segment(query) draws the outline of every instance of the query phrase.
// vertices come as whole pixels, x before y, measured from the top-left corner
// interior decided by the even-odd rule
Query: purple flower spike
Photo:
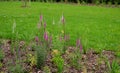
[[[44,40],[47,41],[48,41],[48,35],[46,31],[44,34]]]
[[[38,36],[36,36],[35,39],[36,42],[40,41],[39,40]]]
[[[65,21],[64,16],[62,15],[61,21],[64,25]]]
[[[81,53],[83,48],[81,44],[80,46],[80,52],[81,50]]]
[[[42,23],[43,18],[42,14],[41,16],[40,14],[40,20]]]
[[[39,22],[37,27],[39,28],[37,29],[40,29],[41,25]]]
[[[44,22],[44,28],[46,28],[46,22]]]
[[[80,51],[81,53],[83,48],[81,43],[80,40],[80,39],[77,39],[76,43],[76,47],[80,49]]]
[[[65,41],[68,41],[70,39],[69,35],[65,35],[64,38]]]
[[[77,39],[76,43],[76,47],[79,47],[80,45],[80,39]]]

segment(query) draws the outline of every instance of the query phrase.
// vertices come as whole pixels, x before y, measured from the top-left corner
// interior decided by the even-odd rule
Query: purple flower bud
[[[46,31],[44,34],[44,40],[47,41],[48,41],[48,35]]]
[[[65,21],[64,16],[62,15],[61,21],[64,25]]]
[[[42,14],[41,16],[40,14],[40,20],[42,23],[43,18]]]
[[[38,36],[36,36],[35,39],[36,42],[40,41],[39,40]]]

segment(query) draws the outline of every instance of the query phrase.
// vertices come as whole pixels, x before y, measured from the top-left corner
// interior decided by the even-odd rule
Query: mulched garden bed
[[[68,47],[65,53],[61,55],[64,60],[65,64],[64,62],[64,69],[63,73],[107,73],[109,69],[108,70],[108,66],[107,62],[108,63],[112,64],[113,60],[117,59],[116,58],[115,53],[112,51],[104,50],[100,53],[98,53],[91,49],[85,53],[82,53],[81,56],[81,60],[79,62],[79,67],[80,65],[79,69],[74,66],[71,66],[70,63],[70,59],[72,59],[68,56],[72,55],[72,53],[77,49],[74,47]],[[39,69],[37,69],[36,65],[32,65],[27,61],[28,57],[28,54],[30,55],[29,57],[32,57],[33,56],[35,52],[32,47],[30,43],[28,46],[25,46],[25,42],[24,41],[20,41],[19,43],[19,47],[18,51],[19,51],[18,53],[16,49],[13,54],[10,50],[11,48],[11,41],[9,40],[4,40],[0,45],[0,47],[3,51],[5,56],[4,57],[1,61],[2,65],[3,64],[1,68],[0,69],[0,73],[11,73],[9,68],[9,66],[14,66],[12,67],[16,66],[17,62],[16,64],[16,58],[17,56],[19,60],[18,60],[22,67],[26,73],[44,73],[44,71]],[[52,62],[52,57],[53,57],[51,53],[53,52],[51,51],[50,51],[47,57],[45,64],[45,66],[49,67],[51,73],[57,73],[57,69],[56,65]],[[16,55],[17,53],[18,55],[18,56]]]

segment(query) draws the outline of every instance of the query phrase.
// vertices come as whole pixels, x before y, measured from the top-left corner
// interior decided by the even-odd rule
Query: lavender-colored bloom
[[[41,23],[38,23],[38,27],[37,25],[38,29],[40,29],[41,25]]]
[[[36,36],[35,39],[36,42],[40,41],[39,40],[38,36]]]
[[[44,34],[44,40],[48,41],[48,35],[46,31]]]
[[[44,22],[44,28],[46,28],[46,22]]]
[[[65,35],[64,38],[65,41],[68,41],[70,39],[69,35]]]
[[[67,35],[65,35],[64,38],[65,42],[67,39]]]
[[[65,21],[64,16],[62,14],[61,21],[64,25]]]
[[[40,14],[40,20],[42,23],[43,18],[42,14],[41,16]]]
[[[83,46],[82,48],[82,44],[80,44],[80,50],[82,53]]]
[[[81,43],[80,40],[81,39],[77,39],[76,43],[76,47],[80,49],[81,52],[83,48]]]

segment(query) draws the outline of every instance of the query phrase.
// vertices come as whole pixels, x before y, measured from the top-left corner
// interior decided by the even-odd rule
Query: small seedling
[[[37,61],[37,68],[39,69],[44,66],[46,58],[47,52],[46,54],[46,49],[45,48],[41,46],[37,46],[36,49],[36,53],[37,59],[36,57]]]

